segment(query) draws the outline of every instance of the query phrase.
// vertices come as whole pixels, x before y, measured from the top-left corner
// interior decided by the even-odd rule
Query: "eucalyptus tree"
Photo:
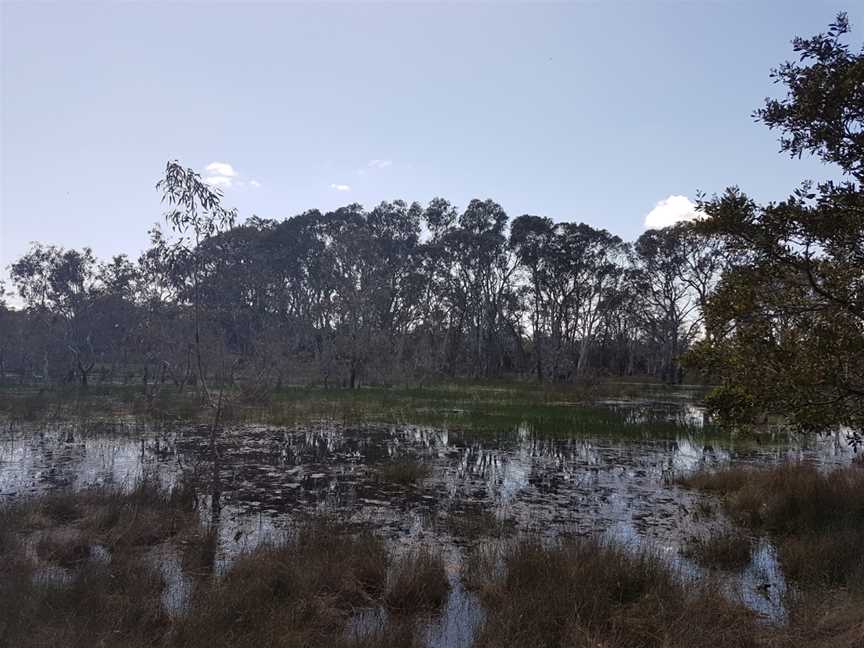
[[[171,162],[160,184],[172,238],[151,229],[151,243],[134,264],[121,255],[99,265],[91,254],[39,246],[15,264],[14,278],[34,323],[30,348],[44,352],[46,377],[49,363],[80,359],[74,371],[84,383],[99,357],[106,367],[143,365],[143,385],[172,379],[179,389],[196,380],[204,398],[213,403],[207,384],[215,375],[244,387],[280,384],[286,379],[334,381],[353,387],[366,380],[385,381],[428,375],[493,375],[534,372],[538,380],[566,380],[598,368],[630,373],[644,367],[669,377],[673,362],[693,336],[682,328],[699,317],[674,311],[688,298],[703,306],[713,289],[723,245],[685,228],[644,237],[636,249],[637,268],[626,268],[627,245],[605,230],[528,215],[517,218],[509,229],[506,212],[494,201],[474,200],[461,212],[444,199],[434,199],[426,207],[402,201],[384,202],[368,211],[355,203],[325,214],[313,209],[280,222],[253,218],[234,228],[235,213],[220,206],[221,195],[191,171]],[[652,348],[662,348],[659,369],[641,361]],[[681,293],[663,303],[664,273]],[[216,355],[223,359],[221,374],[212,372]]]
[[[605,230],[599,229],[581,223],[575,226],[568,224],[562,225],[561,235],[565,241],[563,247],[572,257],[567,266],[572,274],[574,287],[573,316],[578,343],[576,370],[578,375],[584,374],[588,366],[589,354],[593,346],[597,328],[605,312],[613,303],[613,293],[623,269],[626,247],[621,239]]]
[[[19,296],[29,308],[48,308],[52,288],[50,279],[53,267],[58,264],[62,251],[55,246],[45,245],[35,242],[27,253],[10,266],[10,277],[17,290]]]
[[[325,217],[317,210],[310,210],[276,225],[270,232],[264,243],[265,264],[269,271],[273,294],[273,312],[285,336],[285,353],[298,359],[311,357],[320,368],[326,366],[331,355],[332,337],[333,291],[330,273],[333,267],[328,248]]]
[[[100,290],[96,272],[96,260],[89,247],[79,251],[35,244],[28,253],[10,266],[10,275],[21,297],[34,314],[34,325],[49,337],[54,337],[54,343],[44,349],[43,377],[48,381],[50,356],[61,356],[57,344],[71,355],[72,374],[77,375],[81,385],[85,387],[99,356],[99,344],[105,340],[96,339],[101,312],[96,303]]]
[[[723,273],[735,267],[742,260],[724,242],[720,237],[704,235],[693,222],[683,222],[674,226],[675,235],[679,238],[683,256],[682,279],[690,288],[694,294],[698,303],[698,321],[701,328],[700,334],[710,338],[713,334],[706,316],[709,300],[716,290]]]
[[[518,313],[514,312],[512,296],[514,272],[518,264],[508,245],[506,230],[508,218],[502,207],[493,201],[474,199],[454,223],[437,227],[431,242],[437,262],[437,282],[442,297],[451,313],[451,330],[459,333],[464,347],[464,355],[454,348],[449,350],[452,359],[459,356],[467,357],[472,373],[487,376],[497,372],[504,361],[504,337],[511,337],[516,328]]]
[[[136,264],[138,278],[136,297],[138,315],[137,338],[138,354],[144,366],[142,379],[146,390],[151,377],[160,384],[170,379],[181,391],[191,378],[194,364],[191,340],[195,336],[192,321],[182,303],[186,290],[185,273],[178,268],[180,259],[171,244],[157,225],[149,231],[150,245],[139,257]]]
[[[556,223],[535,217],[523,218],[511,233],[511,240],[522,263],[529,271],[532,297],[531,301],[536,352],[541,352],[544,341],[548,339],[549,370],[555,380],[586,372],[593,342],[604,311],[610,303],[611,291],[622,268],[624,243],[604,230],[599,230],[582,223]]]
[[[13,333],[13,329],[12,318],[6,303],[6,286],[4,281],[0,280],[0,380],[5,379],[6,374],[7,360],[10,347],[14,338]]]
[[[639,272],[629,265],[616,274],[614,285],[608,289],[600,323],[598,334],[601,358],[601,367],[619,375],[633,375],[640,372],[646,373],[644,362],[645,340],[644,320],[642,316],[644,305],[643,297],[640,291]],[[632,252],[628,250],[628,256],[632,256]]]
[[[222,193],[219,188],[207,184],[201,176],[191,168],[185,168],[176,161],[168,161],[163,178],[157,182],[156,187],[162,194],[162,201],[167,207],[164,218],[178,237],[171,252],[186,261],[187,275],[191,285],[191,298],[194,315],[194,347],[198,381],[205,397],[210,400],[201,345],[201,281],[203,269],[203,258],[199,250],[204,240],[231,228],[236,220],[236,210],[222,207]]]
[[[544,292],[550,280],[550,274],[553,270],[550,255],[555,235],[555,227],[553,221],[548,218],[527,214],[519,217],[513,221],[510,231],[510,245],[522,267],[526,270],[529,284],[527,292],[531,323],[536,379],[542,383],[544,378],[543,351],[545,322],[546,300]]]
[[[100,289],[95,298],[94,310],[101,314],[98,334],[106,353],[106,360],[110,365],[110,369],[103,369],[105,375],[114,378],[118,367],[122,368],[124,380],[126,380],[130,363],[138,360],[140,333],[139,326],[141,319],[137,301],[140,284],[140,279],[137,266],[130,261],[126,255],[115,255],[110,261],[97,264],[96,277]]]
[[[587,371],[593,346],[606,312],[616,304],[616,293],[623,275],[626,256],[626,246],[621,239],[604,230],[594,228],[584,223],[555,223],[548,218],[526,215],[515,220],[511,229],[510,243],[527,275],[529,285],[527,291],[535,358],[535,370],[538,380],[542,380],[544,372],[544,355],[548,356],[548,370],[555,381],[570,375],[581,375]]]
[[[410,346],[406,345],[406,351],[410,353],[413,369],[425,375],[434,375],[446,373],[453,369],[455,359],[461,348],[463,309],[452,289],[454,280],[450,272],[450,259],[452,252],[445,242],[446,234],[455,227],[459,217],[458,209],[444,198],[433,198],[423,210],[421,217],[421,228],[425,233],[414,252],[414,289],[418,320],[410,335]]]
[[[656,343],[659,353],[659,364],[656,371],[663,380],[678,383],[681,373],[680,357],[690,344],[698,335],[700,328],[698,297],[691,288],[690,282],[686,278],[687,254],[679,228],[668,227],[657,230],[646,230],[635,243],[634,250],[635,279],[642,298],[642,316],[646,332]]]
[[[29,332],[28,343],[23,349],[20,371],[35,375],[41,372],[43,383],[50,383],[52,360],[59,355],[54,349],[57,345],[57,337],[54,333],[53,319],[49,310],[50,270],[60,252],[57,247],[34,244],[28,252],[9,267],[10,278],[27,310],[28,328]]]
[[[347,368],[347,385],[353,389],[371,357],[373,338],[377,329],[377,320],[374,301],[374,254],[371,234],[366,226],[365,215],[360,204],[351,204],[326,215],[326,231],[328,236],[329,258],[332,264],[329,269],[334,302],[333,314],[330,321],[334,335],[333,342],[338,362]]]
[[[366,252],[371,270],[367,288],[370,293],[369,300],[378,331],[378,342],[375,346],[376,358],[390,360],[389,371],[404,358],[403,342],[413,330],[419,327],[423,314],[422,297],[423,279],[420,244],[421,224],[423,209],[419,204],[398,200],[391,202],[383,202],[366,214],[365,225],[369,235]]]
[[[203,307],[209,314],[229,350],[239,355],[247,354],[253,345],[255,337],[265,322],[270,297],[266,259],[263,255],[262,243],[270,233],[258,223],[248,223],[208,238],[199,247],[202,268],[200,298]]]

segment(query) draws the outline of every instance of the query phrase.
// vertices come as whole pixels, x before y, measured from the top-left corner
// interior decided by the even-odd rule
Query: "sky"
[[[791,160],[778,153],[777,136],[750,117],[766,96],[781,92],[769,79],[770,69],[791,56],[791,37],[824,31],[838,10],[848,9],[855,50],[864,39],[864,7],[857,2],[785,1],[576,2],[555,4],[371,3],[311,4],[200,2],[172,3],[19,3],[1,0],[0,9],[0,274],[36,240],[69,248],[90,246],[100,258],[123,252],[135,258],[148,243],[147,229],[163,219],[156,182],[170,158],[196,169],[225,191],[224,203],[245,216],[282,219],[311,208],[327,210],[356,201],[368,207],[397,198],[424,203],[439,195],[463,208],[473,197],[495,199],[511,217],[530,213],[602,227],[628,240],[690,213],[697,192],[717,193],[734,184],[761,202],[786,197],[802,179],[836,177],[836,171],[811,159]]]

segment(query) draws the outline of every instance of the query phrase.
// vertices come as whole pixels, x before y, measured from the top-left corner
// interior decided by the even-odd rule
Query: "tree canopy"
[[[101,380],[198,386],[206,395],[209,380],[268,388],[289,382],[355,386],[371,383],[421,382],[442,377],[515,377],[561,383],[604,375],[653,377],[668,382],[683,381],[685,368],[698,370],[706,382],[719,384],[709,403],[728,422],[753,422],[772,417],[803,429],[863,428],[864,403],[864,50],[852,51],[847,17],[841,13],[825,33],[792,41],[796,58],[770,73],[785,95],[767,100],[752,116],[780,135],[780,151],[794,156],[813,155],[840,171],[841,181],[804,181],[783,200],[759,205],[738,187],[699,201],[699,219],[644,233],[628,243],[603,228],[526,213],[513,219],[492,199],[474,199],[461,209],[441,197],[424,204],[395,200],[367,208],[353,203],[326,213],[313,209],[281,221],[252,217],[239,224],[236,211],[224,206],[221,192],[177,162],[169,162],[157,187],[164,197],[166,232],[154,226],[149,247],[134,261],[120,255],[101,263],[89,249],[67,250],[39,243],[11,266],[11,280],[26,309],[12,312],[0,297],[0,375],[48,382]]]
[[[722,381],[722,387],[714,396],[715,407],[729,419],[746,420],[772,414],[780,415],[804,429],[823,429],[841,424],[859,429],[864,418],[864,191],[861,184],[864,179],[864,49],[854,54],[844,41],[849,29],[847,18],[841,13],[826,33],[792,41],[800,60],[784,63],[771,74],[788,92],[782,99],[768,99],[754,117],[779,133],[781,150],[799,157],[806,152],[837,166],[848,179],[841,182],[806,180],[783,201],[759,205],[736,187],[699,204],[706,216],[696,227],[703,235],[720,239],[737,258],[706,305],[707,328],[716,334],[698,343],[691,360]]]

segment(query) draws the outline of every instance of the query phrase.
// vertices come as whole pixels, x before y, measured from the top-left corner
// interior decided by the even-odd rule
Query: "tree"
[[[843,41],[849,27],[845,14],[840,14],[827,32],[808,39],[796,38],[792,45],[800,60],[785,63],[771,74],[788,91],[783,99],[768,99],[754,117],[780,133],[781,149],[796,157],[808,152],[837,165],[850,181],[814,183],[807,181],[783,202],[758,205],[735,187],[720,196],[701,200],[700,207],[709,216],[696,226],[704,234],[720,238],[742,261],[726,274],[716,295],[708,301],[708,320],[715,335],[699,344],[692,356],[693,363],[722,380],[722,386],[712,399],[716,409],[732,420],[747,420],[775,412],[801,428],[820,430],[843,424],[858,429],[864,422],[864,189],[864,50],[854,55]]]
[[[12,319],[6,304],[6,289],[5,282],[0,281],[0,382],[5,378],[6,372],[8,348],[12,337],[12,327],[11,323]]]
[[[642,316],[646,330],[660,350],[659,375],[667,382],[680,382],[680,357],[700,331],[698,292],[694,293],[687,274],[688,256],[682,229],[678,227],[668,227],[658,230],[647,230],[637,241],[634,247],[634,263],[637,270],[635,277],[642,304]]]
[[[544,371],[542,346],[543,342],[543,314],[545,310],[544,288],[548,285],[551,272],[549,254],[555,238],[554,223],[548,218],[526,214],[519,217],[512,222],[510,234],[510,246],[514,251],[521,266],[527,270],[530,284],[529,294],[530,298],[531,323],[533,340],[533,350],[535,357],[535,371],[538,382],[543,382]]]
[[[435,235],[430,244],[435,259],[436,281],[438,293],[448,314],[450,333],[458,335],[458,344],[451,344],[449,350],[451,367],[457,357],[467,360],[472,374],[476,376],[489,376],[498,371],[504,362],[504,338],[508,332],[512,333],[516,327],[513,309],[512,279],[516,264],[507,242],[506,229],[508,218],[502,207],[493,201],[474,199],[455,221],[448,224],[435,223]],[[464,343],[464,352],[457,347]],[[436,208],[432,213],[438,215]]]
[[[780,131],[781,150],[799,158],[805,152],[815,154],[827,162],[836,164],[860,183],[864,180],[864,46],[859,54],[852,53],[843,39],[849,32],[848,16],[844,13],[839,13],[827,32],[818,34],[809,39],[797,37],[792,41],[794,52],[800,56],[798,61],[787,61],[770,74],[777,83],[786,86],[787,94],[783,99],[766,99],[765,105],[754,112],[754,117],[769,127]]]
[[[194,346],[198,380],[205,397],[210,400],[202,354],[201,339],[201,297],[200,292],[202,268],[202,257],[199,251],[204,240],[232,227],[236,219],[236,210],[224,208],[221,204],[222,194],[220,188],[209,186],[194,169],[185,168],[176,161],[169,161],[166,166],[164,177],[156,183],[156,188],[162,192],[162,200],[168,207],[164,217],[175,233],[180,237],[175,245],[174,252],[188,259],[188,275],[191,282],[194,317]],[[191,242],[187,237],[191,232]]]
[[[101,312],[97,305],[101,289],[96,273],[96,260],[89,247],[82,250],[64,250],[51,246],[47,247],[35,244],[27,254],[11,266],[11,278],[18,288],[19,294],[39,318],[39,326],[44,330],[71,355],[73,369],[71,375],[77,374],[81,385],[85,387],[99,355],[99,345],[105,341],[98,333]],[[46,346],[44,352],[43,374],[47,383],[49,373],[48,369],[51,356],[57,357],[61,354],[56,350],[50,352]]]

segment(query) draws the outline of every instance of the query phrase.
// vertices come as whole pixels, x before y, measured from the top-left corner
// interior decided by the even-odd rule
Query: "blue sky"
[[[0,191],[0,266],[5,267],[35,240],[71,247],[90,245],[100,257],[122,252],[135,256],[147,243],[147,229],[162,216],[154,186],[168,158],[184,163],[206,173],[225,186],[225,202],[247,216],[282,219],[314,206],[324,210],[354,201],[371,206],[384,199],[428,200],[441,195],[463,207],[473,197],[494,198],[514,217],[527,212],[602,226],[628,239],[637,237],[658,200],[739,186],[759,200],[782,199],[802,178],[835,175],[813,160],[793,161],[777,154],[776,134],[753,122],[749,113],[776,90],[768,77],[769,69],[791,55],[790,38],[823,30],[844,5],[832,2],[689,2],[530,4],[356,4],[320,5],[228,3],[48,4],[2,2],[2,163]],[[864,7],[847,1],[856,49],[864,38]],[[687,203],[673,198],[672,211]]]

